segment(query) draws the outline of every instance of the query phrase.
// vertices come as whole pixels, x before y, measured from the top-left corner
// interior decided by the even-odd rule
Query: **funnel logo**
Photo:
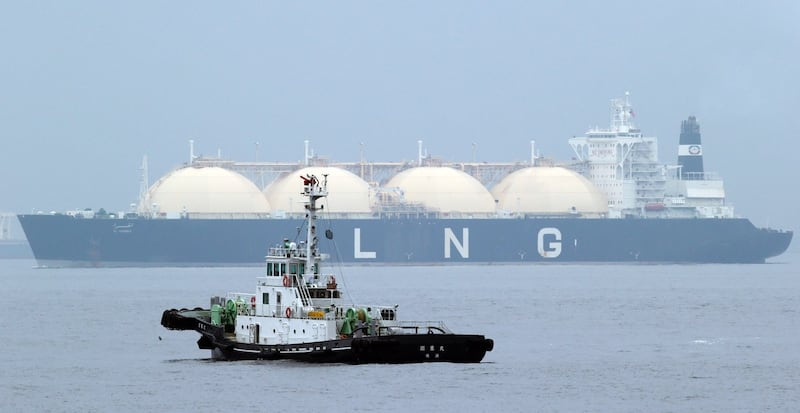
[[[545,258],[556,258],[560,256],[562,248],[562,235],[559,229],[550,227],[546,227],[541,229],[538,233],[537,244],[538,253]]]
[[[681,156],[702,156],[702,145],[698,144],[694,144],[688,145],[684,144],[679,146],[678,155]]]

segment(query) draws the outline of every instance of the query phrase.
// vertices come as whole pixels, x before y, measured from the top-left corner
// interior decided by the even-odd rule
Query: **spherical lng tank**
[[[266,214],[270,213],[270,206],[267,200],[255,184],[240,174],[230,170],[218,167],[199,167],[187,166],[170,172],[152,185],[148,192],[147,203],[139,209],[149,209],[152,213],[171,214],[177,213],[200,214]]]
[[[403,171],[390,178],[384,186],[386,188],[398,188],[402,191],[405,201],[422,204],[428,209],[437,211],[442,213],[491,214],[495,212],[495,202],[491,194],[477,179],[462,171],[447,167],[415,167]]]
[[[600,215],[608,213],[608,206],[606,197],[589,181],[578,173],[562,167],[528,167],[514,172],[505,177],[490,190],[497,202],[498,210],[515,213],[541,215],[564,215],[569,214]]]

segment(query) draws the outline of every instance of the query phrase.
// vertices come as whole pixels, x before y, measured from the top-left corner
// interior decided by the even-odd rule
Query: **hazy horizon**
[[[532,139],[541,155],[563,161],[573,157],[567,140],[595,126],[607,127],[609,100],[628,92],[636,111],[635,123],[647,136],[658,136],[660,162],[676,164],[680,122],[695,115],[702,129],[706,170],[722,175],[729,203],[756,224],[788,229],[800,227],[795,209],[795,131],[800,130],[798,81],[800,40],[800,4],[784,1],[734,5],[722,1],[651,4],[631,1],[593,2],[399,2],[273,3],[157,2],[50,2],[1,4],[0,45],[6,63],[0,67],[0,134],[4,142],[0,211],[20,213],[85,208],[123,210],[138,199],[141,157],[148,155],[151,182],[188,160],[188,140],[195,140],[195,153],[235,160],[301,161],[304,140],[309,140],[316,154],[338,161],[358,161],[362,142],[367,161],[415,160],[419,139],[431,155],[451,161],[471,161],[474,150],[477,161],[526,161]]]

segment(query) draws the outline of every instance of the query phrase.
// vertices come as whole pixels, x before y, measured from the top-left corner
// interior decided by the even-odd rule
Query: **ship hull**
[[[199,349],[211,350],[214,359],[230,361],[247,360],[280,360],[284,359],[315,363],[348,363],[352,364],[383,363],[391,364],[436,362],[479,363],[494,346],[493,340],[486,338],[482,335],[462,334],[404,334],[355,337],[289,344],[259,344],[238,342],[229,337],[233,335],[224,331],[224,327],[211,324],[206,317],[195,317],[194,314],[208,314],[210,310],[197,308],[193,310],[166,310],[162,315],[161,325],[170,330],[194,330],[201,335],[198,344]]]
[[[394,364],[439,362],[464,363],[479,363],[493,347],[493,341],[481,335],[443,334],[422,334],[357,338],[282,345],[259,345],[238,343],[231,340],[217,338],[206,332],[201,332],[202,337],[198,341],[198,347],[202,349],[211,349],[213,359],[228,361],[251,360],[292,360],[311,363],[332,363],[369,364],[373,363]]]
[[[575,217],[571,218],[479,219],[434,219],[420,218],[342,219],[320,221],[320,234],[330,228],[334,234],[332,241],[321,236],[320,248],[335,260],[346,263],[385,264],[547,263],[598,262],[739,263],[761,263],[784,252],[791,242],[793,232],[758,228],[746,219],[592,219]],[[262,264],[268,247],[285,234],[296,234],[303,220],[282,219],[87,219],[64,215],[20,215],[19,219],[25,232],[38,265],[52,267],[113,266],[253,266]]]

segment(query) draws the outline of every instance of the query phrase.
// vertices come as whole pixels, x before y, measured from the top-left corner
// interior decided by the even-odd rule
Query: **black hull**
[[[269,345],[240,343],[228,338],[222,326],[213,325],[202,319],[191,316],[192,311],[208,311],[203,309],[187,310],[173,310],[164,311],[161,322],[164,327],[173,330],[195,330],[202,335],[197,343],[200,349],[211,350],[214,359],[231,361],[246,360],[293,360],[314,363],[345,363],[352,364],[385,363],[393,364],[434,362],[479,363],[488,351],[493,349],[493,341],[481,335],[449,334],[406,334],[360,337],[295,344],[281,344]]]
[[[481,335],[443,334],[414,334],[406,335],[367,337],[359,339],[353,339],[352,346],[355,363],[403,363],[442,362],[475,363],[481,361],[487,351],[493,350],[493,341]]]

